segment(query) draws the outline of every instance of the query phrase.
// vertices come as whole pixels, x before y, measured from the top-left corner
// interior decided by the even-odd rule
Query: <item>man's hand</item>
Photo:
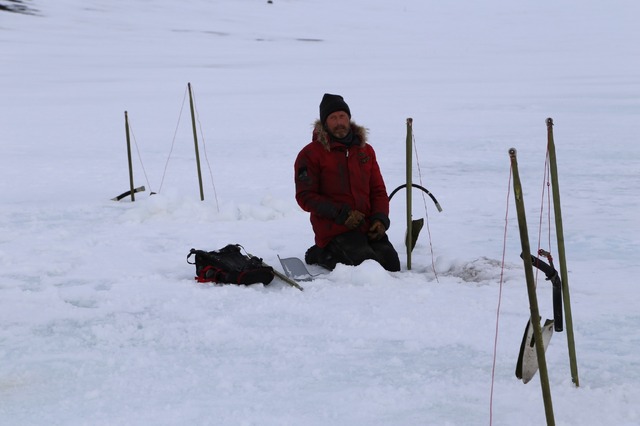
[[[347,228],[351,230],[355,229],[362,223],[364,219],[364,215],[362,212],[355,210],[351,210],[348,215],[347,219],[345,220],[344,224]]]
[[[384,226],[381,221],[377,220],[375,220],[369,230],[368,234],[368,238],[375,241],[380,239],[385,235],[386,231]]]

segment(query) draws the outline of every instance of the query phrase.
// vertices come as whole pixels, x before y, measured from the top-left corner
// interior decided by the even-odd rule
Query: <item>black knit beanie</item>
[[[345,111],[351,118],[351,115],[349,107],[344,100],[342,96],[338,95],[325,93],[320,104],[319,111],[320,109],[320,119],[322,124],[324,124],[328,116],[333,113],[339,111]]]

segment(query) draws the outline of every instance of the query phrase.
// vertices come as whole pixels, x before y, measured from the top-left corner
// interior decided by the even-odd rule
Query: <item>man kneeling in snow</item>
[[[397,253],[386,234],[389,224],[389,200],[374,150],[367,142],[367,130],[351,121],[351,111],[341,95],[325,94],[320,104],[320,119],[315,122],[312,141],[301,150],[295,162],[296,199],[301,208],[310,213],[310,219],[315,236],[315,243],[305,254],[305,263],[320,265],[331,270],[339,263],[358,265],[367,259],[374,259],[388,271],[400,271],[400,262]]]

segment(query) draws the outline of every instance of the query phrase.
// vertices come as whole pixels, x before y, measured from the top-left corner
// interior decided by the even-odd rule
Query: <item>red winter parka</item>
[[[295,174],[296,200],[302,209],[310,213],[310,219],[315,236],[316,246],[324,247],[336,236],[349,230],[344,224],[350,210],[357,210],[365,214],[366,221],[358,228],[363,234],[367,232],[373,220],[380,220],[387,229],[389,225],[389,201],[384,181],[381,174],[374,150],[367,142],[367,130],[351,121],[351,130],[361,143],[348,147],[333,140],[320,121],[316,120],[312,141],[301,150],[295,162]]]

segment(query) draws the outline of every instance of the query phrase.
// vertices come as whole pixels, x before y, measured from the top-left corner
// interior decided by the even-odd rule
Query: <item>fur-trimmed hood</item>
[[[316,142],[321,143],[326,150],[329,151],[331,150],[330,146],[330,142],[331,136],[325,128],[319,119],[315,121],[313,131],[313,141]],[[360,141],[360,146],[365,146],[367,142],[368,134],[368,129],[355,123],[354,121],[350,121],[351,130],[356,138],[357,136]]]

